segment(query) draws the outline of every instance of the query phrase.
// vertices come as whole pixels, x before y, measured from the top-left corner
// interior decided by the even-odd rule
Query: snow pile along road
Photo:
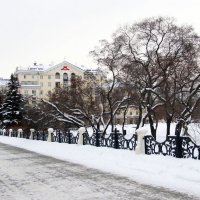
[[[15,138],[0,136],[0,142],[22,148],[45,155],[54,157],[58,159],[69,161],[75,163],[81,164],[90,168],[93,168],[119,175],[125,176],[140,183],[169,188],[177,191],[194,195],[200,197],[200,161],[191,159],[176,159],[178,158],[160,156],[136,155],[134,151],[124,150],[118,150],[109,148],[77,145],[62,144],[56,143],[52,143],[41,141],[29,140],[21,138]]]

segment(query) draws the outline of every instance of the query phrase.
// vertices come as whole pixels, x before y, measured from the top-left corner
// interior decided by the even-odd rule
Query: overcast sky
[[[193,26],[200,36],[200,0],[0,0],[0,77],[8,78],[14,71],[17,66],[26,66],[30,65],[35,61],[47,65],[51,63],[57,64],[65,59],[70,62],[79,66],[83,65],[89,67],[96,66],[89,55],[89,51],[93,50],[101,39],[110,39],[111,35],[119,26],[132,23],[148,17],[157,16],[168,16],[175,17],[180,24],[188,24]]]

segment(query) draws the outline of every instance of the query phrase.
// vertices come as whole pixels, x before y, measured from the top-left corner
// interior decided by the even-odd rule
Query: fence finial
[[[30,130],[30,134],[29,139],[33,140],[33,134],[35,130],[36,129],[31,128]]]
[[[16,136],[20,138],[22,131],[23,133],[22,129],[18,129],[17,132],[18,132],[18,136]]]
[[[83,134],[86,130],[85,127],[80,127],[78,130],[79,137],[78,142],[79,145],[83,145]]]
[[[13,130],[11,129],[9,129],[9,137],[13,136],[12,135]]]
[[[145,154],[145,146],[144,139],[143,139],[147,132],[148,132],[146,128],[142,127],[136,130],[137,136],[137,145],[135,151],[136,154]]]
[[[48,137],[47,141],[49,142],[53,142],[53,133],[54,129],[52,128],[48,128]]]

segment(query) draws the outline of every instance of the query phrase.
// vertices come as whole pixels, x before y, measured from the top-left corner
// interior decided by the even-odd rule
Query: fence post
[[[43,129],[42,136],[43,141],[45,141],[45,131]]]
[[[146,145],[144,138],[145,134],[146,136],[147,130],[147,129],[143,127],[140,128],[136,130],[137,138],[137,145],[135,151],[136,154],[145,154],[145,145],[146,147],[145,143]]]
[[[198,156],[198,160],[200,160],[200,147],[198,150],[199,155]]]
[[[12,137],[12,134],[13,130],[11,129],[9,129],[9,137]]]
[[[39,131],[37,131],[36,134],[36,140],[39,140]]]
[[[53,128],[48,128],[48,137],[47,141],[49,142],[53,142],[53,130],[54,132]]]
[[[183,157],[182,154],[182,138],[180,137],[180,133],[178,132],[176,132],[176,157],[178,158],[182,158]]]
[[[99,142],[100,136],[100,134],[98,129],[96,129],[96,147],[99,147],[100,145],[100,140]]]
[[[61,133],[59,129],[58,132],[58,142],[61,143]]]
[[[69,142],[68,144],[71,144],[71,135],[70,130],[68,130],[68,134]]]
[[[22,129],[18,129],[17,131],[18,133],[17,137],[19,137],[20,139],[21,135],[22,131],[23,133]]]
[[[115,128],[114,133],[114,147],[115,149],[119,149],[119,145],[118,136],[118,132],[117,128]]]
[[[33,134],[35,130],[36,129],[30,129],[30,134],[29,139],[33,140]]]
[[[85,132],[85,128],[84,127],[80,127],[78,130],[79,137],[78,142],[79,145],[83,145],[83,133]]]
[[[3,136],[6,136],[6,129],[3,129],[2,134],[3,132]]]

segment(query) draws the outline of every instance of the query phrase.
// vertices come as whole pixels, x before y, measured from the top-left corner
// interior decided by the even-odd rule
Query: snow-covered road
[[[97,170],[91,169],[78,165],[48,157],[0,143],[0,200],[59,200],[76,200],[84,199],[91,200],[96,199],[107,200],[112,199],[116,200],[121,199],[121,200],[136,199],[150,199],[154,200],[159,199],[178,199],[182,200],[187,199],[195,199],[194,197],[190,197],[176,192],[171,192],[168,190],[161,188],[156,188],[139,184],[126,178],[101,172]]]

